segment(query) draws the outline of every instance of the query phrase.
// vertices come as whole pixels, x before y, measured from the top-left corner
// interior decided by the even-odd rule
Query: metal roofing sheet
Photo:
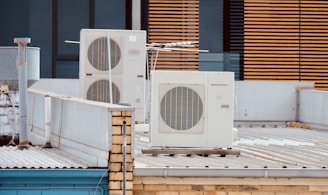
[[[142,154],[140,149],[149,148],[149,135],[138,131],[135,136],[136,141],[135,166],[135,175],[146,175],[148,170],[148,174],[155,174],[156,170],[160,175],[169,171],[176,171],[171,174],[178,174],[179,170],[183,174],[189,175],[188,171],[194,171],[194,174],[200,174],[204,176],[207,174],[212,174],[216,171],[220,170],[222,171],[217,173],[223,175],[222,170],[227,175],[229,175],[227,171],[232,171],[231,176],[243,175],[242,170],[247,171],[249,176],[255,174],[254,170],[271,170],[278,171],[275,175],[287,176],[286,171],[291,171],[290,174],[299,176],[306,175],[306,171],[320,170],[320,176],[324,175],[328,177],[328,131],[309,130],[294,128],[251,128],[239,128],[238,131],[239,138],[233,144],[233,150],[238,150],[242,153],[238,156],[228,155],[224,157],[217,155],[211,155],[205,156],[195,155],[189,156],[180,154],[178,155],[159,155],[155,156]],[[262,171],[259,175],[266,174]],[[296,173],[295,170],[303,170]]]
[[[16,146],[2,146],[0,149],[0,168],[3,169],[24,168],[31,169],[31,168],[38,169],[43,169],[66,168],[87,168],[91,166],[84,162],[80,160],[76,159],[69,155],[55,148],[46,149],[38,146],[30,146],[26,149],[21,150]]]

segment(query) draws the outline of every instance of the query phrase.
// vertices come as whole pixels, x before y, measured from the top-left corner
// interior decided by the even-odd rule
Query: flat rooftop
[[[240,127],[238,130],[239,137],[233,144],[233,150],[239,150],[241,155],[226,155],[224,158],[219,155],[210,155],[206,156],[202,155],[184,155],[180,154],[174,155],[169,155],[159,154],[155,156],[147,154],[142,154],[141,150],[149,147],[149,136],[148,132],[137,132],[135,138],[136,149],[135,154],[135,170],[134,172],[136,176],[209,176],[226,177],[230,176],[235,177],[328,177],[328,144],[327,140],[328,135],[328,131],[316,130],[310,130],[298,128],[280,127],[265,128],[261,127]]]

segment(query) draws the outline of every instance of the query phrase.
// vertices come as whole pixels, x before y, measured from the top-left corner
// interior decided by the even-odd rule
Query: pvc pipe
[[[45,146],[43,147],[47,148],[51,148],[51,97],[47,95],[45,97]]]
[[[20,121],[19,125],[20,129],[19,139],[20,141],[19,145],[26,145],[28,144],[27,135],[27,86],[27,55],[26,48],[27,44],[31,42],[31,38],[15,38],[13,42],[18,44],[18,54],[16,63],[18,67],[19,75],[19,97],[20,103],[19,107],[20,117],[19,116]]]

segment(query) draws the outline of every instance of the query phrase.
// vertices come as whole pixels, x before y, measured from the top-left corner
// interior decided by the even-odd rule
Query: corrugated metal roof
[[[0,149],[0,169],[11,169],[15,168],[22,169],[26,168],[27,169],[47,169],[64,168],[71,169],[69,168],[79,169],[84,168],[93,167],[93,165],[89,165],[81,160],[78,160],[67,154],[55,148],[46,149],[38,146],[30,146],[26,149],[21,150],[16,146],[2,146]]]
[[[240,156],[236,156],[228,155],[224,157],[217,155],[202,156],[196,155],[189,156],[185,155],[159,155],[155,156],[142,154],[140,149],[149,148],[149,135],[141,132],[136,133],[135,174],[138,175],[157,175],[167,175],[169,174],[177,176],[189,175],[200,176],[212,176],[216,173],[219,176],[292,176],[324,176],[328,177],[328,131],[309,130],[293,128],[238,128],[239,139],[234,142],[232,150],[238,150],[241,152]],[[311,175],[309,171],[314,171]],[[321,171],[318,175],[317,170]]]

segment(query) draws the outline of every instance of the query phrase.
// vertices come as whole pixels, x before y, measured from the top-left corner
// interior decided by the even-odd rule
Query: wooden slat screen
[[[245,44],[244,49],[244,79],[277,80],[299,80],[299,0],[245,0],[244,37]]]
[[[323,0],[245,0],[244,13],[244,80],[300,80],[315,81],[317,89],[321,89],[328,90],[328,7],[328,1]]]
[[[199,4],[198,0],[149,0],[148,42],[151,43],[167,43],[185,41],[199,41]],[[191,70],[198,70],[198,51],[172,51],[168,52],[164,51],[160,51],[158,57],[156,65],[156,69],[168,69]],[[198,45],[192,49],[198,50]]]
[[[318,1],[314,0],[302,0],[300,10],[300,34],[301,32],[300,41],[300,52],[301,80],[307,80],[316,81],[316,88],[328,90],[328,0],[322,0]]]

